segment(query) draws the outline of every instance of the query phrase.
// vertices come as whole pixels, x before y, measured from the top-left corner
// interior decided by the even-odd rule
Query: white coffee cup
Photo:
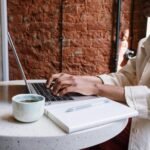
[[[12,97],[12,113],[15,119],[22,122],[30,122],[37,121],[42,116],[44,112],[45,99],[46,98],[42,96],[37,94],[19,94],[17,95]]]

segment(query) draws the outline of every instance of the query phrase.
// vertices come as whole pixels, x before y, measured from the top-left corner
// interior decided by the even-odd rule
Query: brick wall
[[[64,42],[67,42],[67,44],[64,44],[63,51],[63,65],[64,63],[63,70],[66,72],[71,72],[75,74],[93,74],[105,72],[109,72],[109,62],[111,50],[111,45],[112,23],[112,1],[108,0],[103,1],[97,0],[88,0],[86,1],[82,0],[74,2],[68,0],[64,7],[64,27],[63,32],[64,38]]]
[[[143,5],[145,1],[148,1],[146,0],[134,0],[134,8],[133,23],[133,29],[132,31],[133,33],[131,41],[132,45],[131,47],[134,49],[138,48],[137,47],[137,44],[139,40],[140,39],[144,37],[145,37],[146,33],[146,18],[143,13]]]
[[[59,9],[59,1],[57,0],[29,0],[21,1],[23,0],[9,0],[8,3],[8,12],[9,30],[16,46],[16,48],[26,74],[28,78],[44,78],[50,73],[54,73],[58,71],[59,65],[59,59],[58,36],[58,31]],[[16,63],[11,49],[9,54],[10,62],[10,79],[17,79],[21,77]]]
[[[111,71],[110,68],[111,57],[113,50],[114,25],[114,15],[115,11],[114,9],[115,0],[63,0],[65,1],[57,0],[8,0],[8,13],[9,29],[15,44],[24,69],[27,76],[27,78],[45,78],[54,73],[61,71],[74,74],[87,74],[94,75],[100,73],[107,73]],[[122,24],[121,30],[126,26],[133,30],[134,35],[130,39],[130,46],[134,48],[137,46],[137,41],[144,36],[145,32],[143,27],[145,27],[145,21],[141,12],[141,8],[142,0],[138,0],[135,2],[133,27],[131,28],[131,23],[132,15],[131,10],[132,0],[123,0],[122,5],[122,15],[121,20]],[[10,67],[10,79],[20,79],[21,77],[13,55],[12,50],[9,51]]]

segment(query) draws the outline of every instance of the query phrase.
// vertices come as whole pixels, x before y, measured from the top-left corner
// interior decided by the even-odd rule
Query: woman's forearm
[[[126,101],[125,102],[125,97],[124,88],[123,87],[119,87],[110,85],[102,85],[104,84],[98,86],[98,88],[99,92],[98,90],[98,95],[109,98],[113,100],[117,100],[116,101],[125,103]]]

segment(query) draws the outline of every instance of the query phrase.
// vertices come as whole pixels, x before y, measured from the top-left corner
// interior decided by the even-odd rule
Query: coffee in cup
[[[22,122],[32,122],[37,120],[40,119],[40,118],[44,113],[45,99],[46,98],[42,96],[37,94],[19,94],[13,97],[12,98],[12,107],[13,111],[12,113],[15,119]]]

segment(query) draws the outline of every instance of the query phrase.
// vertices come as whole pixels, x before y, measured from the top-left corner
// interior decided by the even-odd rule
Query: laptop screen
[[[25,85],[26,85],[29,92],[30,93],[32,93],[29,85],[26,78],[22,65],[19,58],[15,47],[11,37],[8,31],[8,41],[10,45],[10,46],[12,49],[14,53],[18,66],[21,73],[24,81],[25,81]]]

